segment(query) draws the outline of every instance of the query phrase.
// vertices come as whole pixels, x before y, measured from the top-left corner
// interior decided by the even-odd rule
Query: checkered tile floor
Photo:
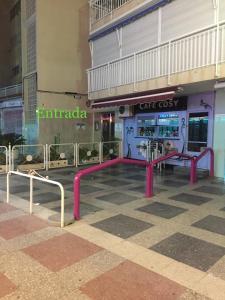
[[[51,225],[60,218],[60,194],[57,188],[41,183],[34,183],[34,213],[31,217],[28,213],[29,205],[29,183],[26,179],[10,177],[11,185],[10,205],[5,204],[6,194],[5,176],[0,176],[0,299],[50,299],[103,300],[196,299],[225,299],[225,185],[222,181],[208,178],[206,172],[199,173],[199,182],[191,187],[188,181],[188,170],[179,168],[155,174],[154,196],[151,200],[144,197],[145,183],[145,170],[139,167],[129,166],[118,166],[84,177],[81,182],[81,220],[62,229]],[[74,168],[48,171],[49,178],[63,183],[65,190],[65,205],[66,219],[71,220],[73,207],[73,186]]]

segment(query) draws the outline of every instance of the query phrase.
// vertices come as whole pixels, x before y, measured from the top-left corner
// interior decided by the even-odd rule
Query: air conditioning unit
[[[119,115],[117,115],[121,118],[125,117],[129,117],[133,116],[133,110],[132,106],[126,105],[122,106],[120,106],[119,109]]]

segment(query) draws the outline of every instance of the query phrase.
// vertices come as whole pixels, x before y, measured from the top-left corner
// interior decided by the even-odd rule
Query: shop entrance
[[[188,136],[187,151],[192,155],[196,155],[196,156],[205,149],[208,145],[208,128],[209,116],[208,112],[197,112],[195,113],[189,113],[188,120]],[[201,162],[199,167],[202,168],[208,168],[208,161],[206,156]]]
[[[115,137],[115,113],[103,113],[101,116],[102,134],[102,141],[104,142],[113,141]]]

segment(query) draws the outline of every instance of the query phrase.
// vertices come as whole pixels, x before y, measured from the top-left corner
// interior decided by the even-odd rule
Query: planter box
[[[89,161],[90,162],[99,162],[99,157],[91,157]]]
[[[6,167],[6,165],[0,165],[0,173],[6,173],[7,172]]]
[[[68,166],[68,160],[59,160],[55,161],[50,161],[49,163],[49,167],[52,168],[59,168]]]
[[[88,159],[81,160],[81,164],[88,164],[95,163],[99,163],[99,157],[91,157],[91,158],[87,160]]]
[[[30,169],[35,170],[45,169],[44,168],[44,163],[38,163],[34,164],[28,164],[18,165],[17,168],[18,170],[23,171],[32,170]]]

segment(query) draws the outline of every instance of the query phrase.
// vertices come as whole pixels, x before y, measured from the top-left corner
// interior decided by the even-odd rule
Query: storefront
[[[163,145],[167,152],[174,149],[179,152],[186,153],[197,156],[205,147],[211,147],[213,143],[213,129],[214,107],[214,92],[210,92],[182,97],[175,97],[171,99],[160,101],[154,101],[146,103],[141,103],[133,106],[133,116],[124,118],[124,155],[131,158],[145,160],[147,155],[145,145],[150,141],[156,141]],[[199,163],[199,168],[208,168],[208,159],[207,157]],[[185,163],[180,160],[169,160],[169,164],[182,165]]]

